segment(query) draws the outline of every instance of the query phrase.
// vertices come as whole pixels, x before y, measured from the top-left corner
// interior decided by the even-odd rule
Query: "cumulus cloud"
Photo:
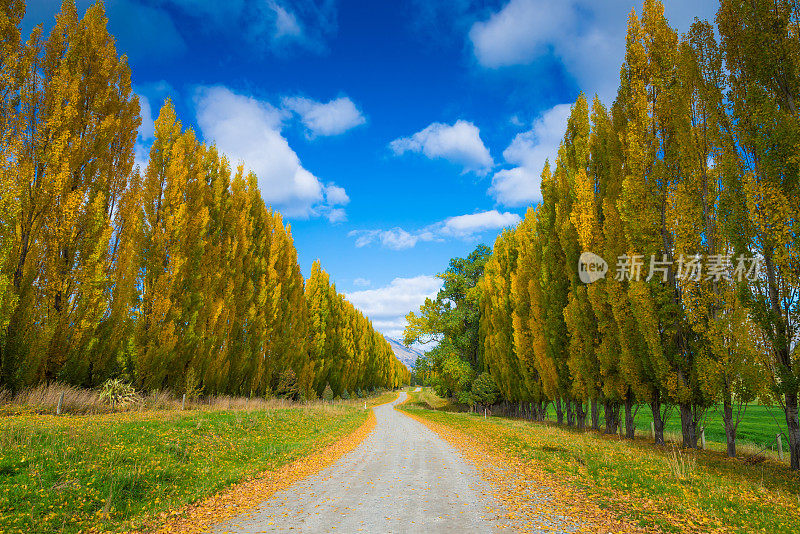
[[[350,200],[344,188],[335,185],[331,183],[326,186],[325,192],[327,203],[330,205],[347,205]]]
[[[453,125],[434,123],[409,137],[402,137],[391,142],[389,146],[396,155],[401,155],[407,152],[421,153],[431,159],[444,159],[463,167],[464,172],[472,171],[478,174],[485,174],[493,165],[493,159],[480,137],[480,131],[473,123],[461,120],[457,120]]]
[[[422,275],[411,278],[395,278],[390,284],[379,288],[355,291],[346,294],[346,298],[372,320],[374,327],[386,336],[397,338],[402,338],[402,334],[406,324],[405,317],[409,312],[417,310],[424,302],[426,298],[434,298],[443,284],[439,278],[432,276]]]
[[[602,2],[591,0],[511,0],[486,19],[473,23],[468,35],[476,58],[481,66],[494,69],[508,66],[529,64],[543,57],[551,55],[560,60],[566,70],[587,94],[597,93],[606,103],[613,99],[618,83],[619,69],[624,53],[627,17],[633,7],[641,13],[641,2],[632,0],[610,0]],[[717,1],[701,2],[694,0],[672,0],[665,5],[666,17],[681,31],[685,31],[696,17],[712,19],[718,7]]]
[[[451,235],[461,237],[468,236],[472,236],[478,233],[489,230],[495,230],[516,225],[522,220],[518,214],[508,212],[500,213],[497,209],[473,214],[462,215],[451,217],[443,221],[441,233],[447,235]]]
[[[515,167],[499,171],[494,174],[489,192],[499,203],[508,206],[519,206],[541,201],[540,178],[546,159],[554,160],[565,131],[571,108],[571,104],[560,104],[546,111],[535,121],[530,129],[517,135],[503,153],[504,159]]]
[[[195,97],[197,122],[206,140],[213,143],[236,164],[241,162],[257,175],[260,189],[265,202],[278,208],[286,215],[292,217],[325,216],[333,222],[344,220],[344,211],[334,206],[346,204],[349,200],[343,188],[330,184],[324,186],[318,178],[302,166],[298,157],[281,133],[285,113],[266,102],[248,96],[235,93],[226,87],[214,86],[197,89]]]
[[[518,215],[508,212],[502,213],[495,210],[451,217],[428,226],[416,231],[411,232],[399,227],[387,230],[352,230],[348,236],[356,238],[355,245],[358,249],[375,243],[392,250],[402,250],[412,248],[421,242],[442,241],[446,238],[452,237],[469,240],[486,231],[495,230],[515,225],[522,219]]]
[[[365,118],[349,97],[341,97],[324,103],[301,97],[287,97],[282,100],[283,107],[299,115],[302,123],[306,128],[310,137],[339,135],[366,122]]]
[[[491,68],[528,63],[537,56],[547,53],[552,42],[557,41],[564,30],[572,25],[572,6],[566,1],[552,2],[544,0],[512,0],[499,11],[491,15],[488,20],[476,22],[469,32],[475,55],[481,65]]]

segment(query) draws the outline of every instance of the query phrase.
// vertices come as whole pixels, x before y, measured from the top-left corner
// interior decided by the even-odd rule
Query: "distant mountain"
[[[386,337],[386,339],[391,346],[396,356],[401,362],[405,364],[407,368],[412,369],[417,359],[423,355],[421,352],[409,347],[407,347],[394,338]]]

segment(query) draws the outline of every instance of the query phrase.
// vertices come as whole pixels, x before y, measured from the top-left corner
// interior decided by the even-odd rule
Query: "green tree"
[[[722,0],[717,18],[726,70],[729,74],[730,88],[725,96],[730,108],[731,120],[728,129],[731,135],[723,161],[732,166],[731,173],[740,177],[746,197],[746,211],[734,217],[735,227],[729,227],[730,236],[737,244],[737,252],[757,254],[763,259],[763,268],[757,272],[746,293],[746,301],[770,355],[767,365],[772,371],[773,388],[784,409],[787,426],[792,469],[800,469],[800,423],[798,419],[798,395],[800,391],[800,366],[795,348],[800,317],[797,296],[800,285],[800,265],[798,261],[800,210],[800,183],[796,153],[800,135],[800,111],[797,103],[800,96],[800,45],[797,38],[797,23],[800,7],[790,0]]]

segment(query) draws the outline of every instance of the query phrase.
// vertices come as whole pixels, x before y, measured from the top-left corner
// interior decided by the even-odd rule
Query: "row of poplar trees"
[[[262,200],[255,176],[231,165],[215,148],[199,141],[191,129],[183,129],[169,100],[160,112],[146,170],[134,166],[134,147],[141,120],[125,57],[118,57],[101,2],[94,5],[80,19],[73,0],[65,2],[47,39],[38,26],[24,43],[19,29],[26,8],[21,0],[0,0],[0,388],[14,389],[56,380],[80,386],[94,387],[110,377],[126,377],[145,389],[184,389],[188,378],[209,394],[265,395],[276,388],[280,375],[291,369],[303,394],[320,394],[329,383],[335,394],[395,386],[407,380],[407,371],[369,321],[337,292],[317,263],[306,285],[300,270],[290,230]]]
[[[715,26],[699,20],[681,37],[667,24],[660,1],[646,0],[640,17],[631,13],[618,95],[609,110],[596,98],[591,106],[582,95],[574,105],[554,166],[546,165],[541,178],[542,203],[530,209],[521,225],[499,236],[482,280],[481,336],[485,360],[507,401],[531,403],[535,412],[554,400],[560,422],[566,410],[567,422],[582,427],[588,414],[593,428],[599,428],[599,405],[604,407],[607,432],[616,432],[622,407],[628,438],[633,437],[636,406],[646,404],[653,413],[656,443],[664,443],[664,420],[674,407],[680,415],[684,446],[697,447],[699,424],[707,408],[721,403],[729,456],[735,456],[736,429],[749,401],[779,401],[785,412],[793,470],[800,468],[800,432],[798,428],[798,395],[800,376],[797,339],[800,322],[800,179],[800,8],[789,0],[722,0]],[[759,256],[762,266],[752,278],[686,280],[676,275],[675,264],[680,256]],[[578,260],[582,251],[591,251],[608,261],[611,270],[606,278],[586,285],[578,277]],[[613,276],[618,256],[642,255],[645,263],[640,281]],[[665,279],[661,274],[645,281],[650,257],[675,262]]]

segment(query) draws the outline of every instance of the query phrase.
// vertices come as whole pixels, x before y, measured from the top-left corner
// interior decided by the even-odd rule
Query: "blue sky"
[[[430,1],[146,0],[107,0],[109,26],[131,65],[135,91],[142,97],[143,121],[136,158],[144,166],[152,136],[152,122],[166,97],[174,100],[181,121],[230,157],[258,173],[262,195],[290,222],[304,273],[318,257],[343,292],[387,335],[400,336],[404,315],[438,290],[435,274],[444,270],[450,257],[467,255],[479,242],[491,245],[501,228],[515,224],[539,198],[538,179],[545,158],[554,158],[570,106],[581,90],[609,102],[616,91],[628,14],[639,2],[578,0]],[[712,19],[719,3],[709,0],[674,0],[666,2],[667,18],[684,32],[695,16]],[[30,0],[24,29],[40,23],[49,28],[61,2],[55,0]],[[82,12],[91,2],[80,0],[78,5]]]

